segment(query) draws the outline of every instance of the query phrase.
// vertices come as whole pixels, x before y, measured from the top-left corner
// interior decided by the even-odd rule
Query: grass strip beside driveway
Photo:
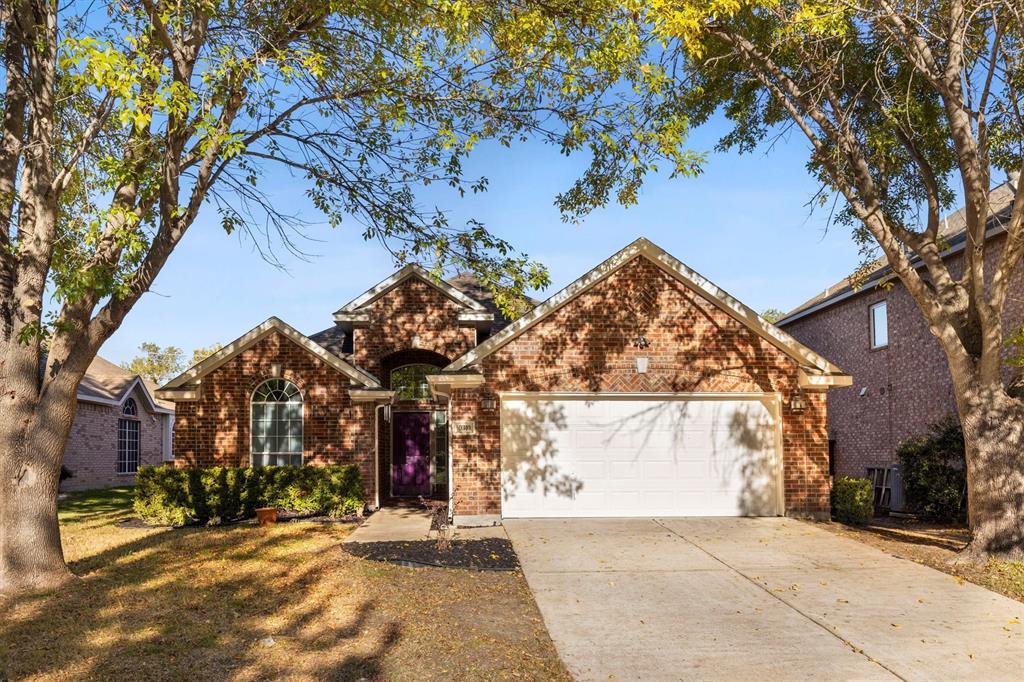
[[[10,598],[0,606],[6,615],[0,623],[0,678],[67,679],[374,679],[568,679],[521,573],[404,568],[356,558],[338,548],[351,526],[295,522],[262,529],[250,523],[218,528],[159,529],[123,527],[116,522],[130,516],[130,488],[70,495],[60,508],[66,559],[81,579],[62,590]]]

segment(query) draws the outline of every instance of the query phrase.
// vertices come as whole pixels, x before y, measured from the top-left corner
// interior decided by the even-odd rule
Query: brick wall
[[[465,309],[450,299],[433,286],[416,277],[410,277],[363,309],[369,316],[369,323],[359,325],[353,332],[353,363],[384,381],[382,360],[390,354],[414,348],[430,351],[452,360],[462,355],[476,345],[476,331],[472,324],[467,325],[458,321],[458,314]],[[412,342],[418,336],[417,343]]]
[[[781,392],[783,400],[783,456],[786,513],[795,514],[822,514],[828,511],[827,426],[824,394],[806,393],[807,408],[801,414],[792,414],[787,405],[798,383],[797,366],[790,358],[711,303],[698,296],[645,258],[638,257],[602,282],[576,298],[482,361],[485,388],[454,391],[452,406],[452,420],[474,418],[478,427],[476,436],[452,436],[457,513],[471,516],[500,513],[500,428],[498,411],[488,414],[478,409],[482,394],[502,391],[633,392]],[[637,374],[635,360],[640,354],[650,359],[648,373]],[[634,340],[642,333],[651,345],[642,350],[635,347]]]
[[[356,463],[360,466],[368,500],[373,500],[375,494],[374,467],[374,410],[372,404],[352,402],[349,395],[350,379],[283,335],[273,332],[203,378],[200,400],[177,402],[174,449],[177,466],[248,466],[250,459],[250,400],[252,392],[263,381],[272,377],[272,364],[281,363],[282,377],[294,383],[302,393],[304,405],[304,454],[307,465]]]
[[[945,354],[937,339],[931,334],[919,309],[903,285],[897,282],[889,291],[872,286],[843,301],[784,326],[785,331],[832,361],[853,377],[853,386],[829,390],[828,398],[830,437],[835,440],[836,474],[863,477],[868,467],[885,467],[896,463],[895,452],[900,442],[912,436],[926,432],[930,424],[957,412]],[[1014,272],[1004,315],[1006,332],[1024,322],[1024,268],[1018,267]],[[870,349],[868,311],[870,306],[882,300],[887,301],[889,345],[881,349]],[[990,275],[1001,252],[1002,238],[992,241],[986,255],[986,270]],[[951,269],[956,277],[960,268],[960,255],[950,259]]]
[[[117,474],[117,448],[118,422],[121,417],[121,407],[79,401],[64,455],[64,465],[74,474],[60,485],[62,490],[81,490],[135,484],[135,474]],[[159,465],[162,460],[162,449],[164,430],[167,426],[166,415],[150,412],[146,399],[139,390],[135,389],[130,396],[135,400],[138,412],[140,449],[140,464]]]

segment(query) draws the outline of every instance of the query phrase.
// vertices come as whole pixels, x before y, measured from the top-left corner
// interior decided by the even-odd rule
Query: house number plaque
[[[476,425],[474,420],[458,420],[452,422],[453,431],[455,435],[476,435]]]

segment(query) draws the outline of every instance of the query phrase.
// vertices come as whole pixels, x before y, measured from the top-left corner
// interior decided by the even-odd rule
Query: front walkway
[[[372,514],[354,531],[345,538],[344,543],[401,542],[420,541],[435,538],[436,534],[430,534],[430,513],[424,509],[409,507],[383,507]],[[507,539],[507,535],[501,525],[476,528],[456,528],[453,539]]]
[[[806,523],[788,519],[651,519],[505,520],[506,528],[559,653],[575,677],[582,680],[640,680],[909,679],[1020,679],[1024,654],[1024,604]]]

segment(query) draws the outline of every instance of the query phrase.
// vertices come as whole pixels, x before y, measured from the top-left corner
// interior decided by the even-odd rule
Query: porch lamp
[[[494,410],[496,406],[496,399],[492,396],[489,395],[482,398],[481,402],[481,406],[483,410],[489,412]]]
[[[792,412],[801,412],[805,409],[806,405],[803,393],[800,389],[791,397],[789,406]]]

